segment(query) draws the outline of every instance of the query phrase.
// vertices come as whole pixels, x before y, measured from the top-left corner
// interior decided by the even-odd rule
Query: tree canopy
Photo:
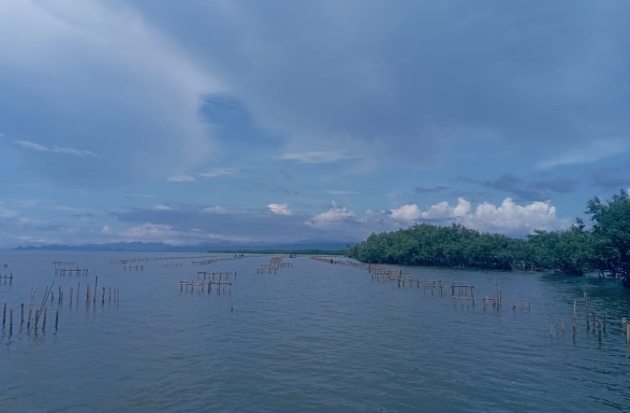
[[[565,230],[550,231],[536,230],[525,239],[512,238],[504,235],[479,232],[460,225],[440,226],[423,223],[413,225],[406,229],[375,234],[350,249],[349,255],[362,262],[428,266],[466,267],[483,269],[552,271],[575,276],[581,276],[596,271],[602,276],[621,278],[625,286],[630,288],[630,198],[627,192],[622,191],[605,202],[596,197],[588,201],[586,214],[591,218],[592,226],[588,228],[584,221],[578,218],[575,224]]]

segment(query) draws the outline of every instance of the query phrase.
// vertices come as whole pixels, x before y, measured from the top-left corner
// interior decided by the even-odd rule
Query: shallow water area
[[[369,412],[533,412],[599,412],[630,410],[630,348],[622,334],[621,317],[630,317],[630,295],[613,280],[578,279],[542,274],[411,268],[413,278],[473,284],[476,296],[492,295],[496,287],[502,292],[503,306],[500,310],[450,298],[450,287],[441,295],[433,289],[374,280],[365,270],[315,261],[307,257],[283,258],[293,265],[274,274],[257,274],[256,268],[268,263],[271,256],[250,257],[193,266],[193,258],[139,262],[144,271],[125,271],[122,264],[110,264],[113,258],[198,256],[202,254],[0,251],[0,274],[13,273],[13,284],[0,284],[0,304],[14,310],[12,333],[6,322],[0,334],[0,412]],[[54,282],[54,299],[49,301],[47,330],[29,331],[20,321],[20,303],[28,305],[31,287],[36,287],[35,307],[39,308],[45,288]],[[197,280],[197,271],[237,271],[231,291],[180,291],[179,280]],[[586,330],[583,295],[588,292],[590,309],[601,319],[606,312],[607,328],[600,341],[597,331]],[[74,261],[74,267],[89,267],[89,276],[55,276],[53,261]],[[85,285],[98,276],[97,302],[85,303]],[[577,300],[578,330],[574,341],[572,327],[573,300]],[[109,301],[109,287],[120,289],[120,303]],[[59,310],[59,329],[55,332],[52,314]],[[64,303],[58,304],[58,286],[64,291]],[[70,286],[75,292],[72,306],[68,297]],[[100,295],[102,286],[107,288],[104,303]],[[75,297],[79,282],[81,287],[78,303]],[[164,267],[177,261],[182,267]]]

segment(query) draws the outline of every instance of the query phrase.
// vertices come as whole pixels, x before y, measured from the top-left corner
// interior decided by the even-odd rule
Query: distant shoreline
[[[274,254],[293,255],[320,255],[343,256],[348,255],[348,250],[332,250],[310,249],[302,250],[304,249],[294,249],[288,250],[280,249],[258,250],[233,249],[231,250],[211,250],[206,253],[218,254],[220,253],[243,254],[265,254],[270,255]]]

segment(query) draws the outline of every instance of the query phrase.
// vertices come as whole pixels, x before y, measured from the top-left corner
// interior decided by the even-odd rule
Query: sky
[[[592,0],[511,2],[455,0],[314,0],[307,2],[287,0],[81,0],[0,0],[0,246],[156,241],[178,244],[209,242],[292,242],[302,240],[360,241],[373,232],[395,230],[420,222],[447,225],[454,221],[479,230],[523,237],[535,229],[564,229],[585,212],[587,200],[596,195],[606,199],[630,186],[630,85],[626,80],[630,69],[630,2],[623,0]]]

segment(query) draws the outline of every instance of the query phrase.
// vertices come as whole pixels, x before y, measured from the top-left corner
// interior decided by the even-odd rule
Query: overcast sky
[[[630,84],[627,79],[630,68],[630,1],[593,1],[345,0],[205,0],[0,0],[0,246],[142,240],[181,243],[228,240],[285,242],[306,239],[358,241],[372,232],[403,228],[414,222],[459,222],[476,229],[523,236],[533,230],[563,228],[584,212],[587,199],[596,195],[607,198],[630,185]]]

